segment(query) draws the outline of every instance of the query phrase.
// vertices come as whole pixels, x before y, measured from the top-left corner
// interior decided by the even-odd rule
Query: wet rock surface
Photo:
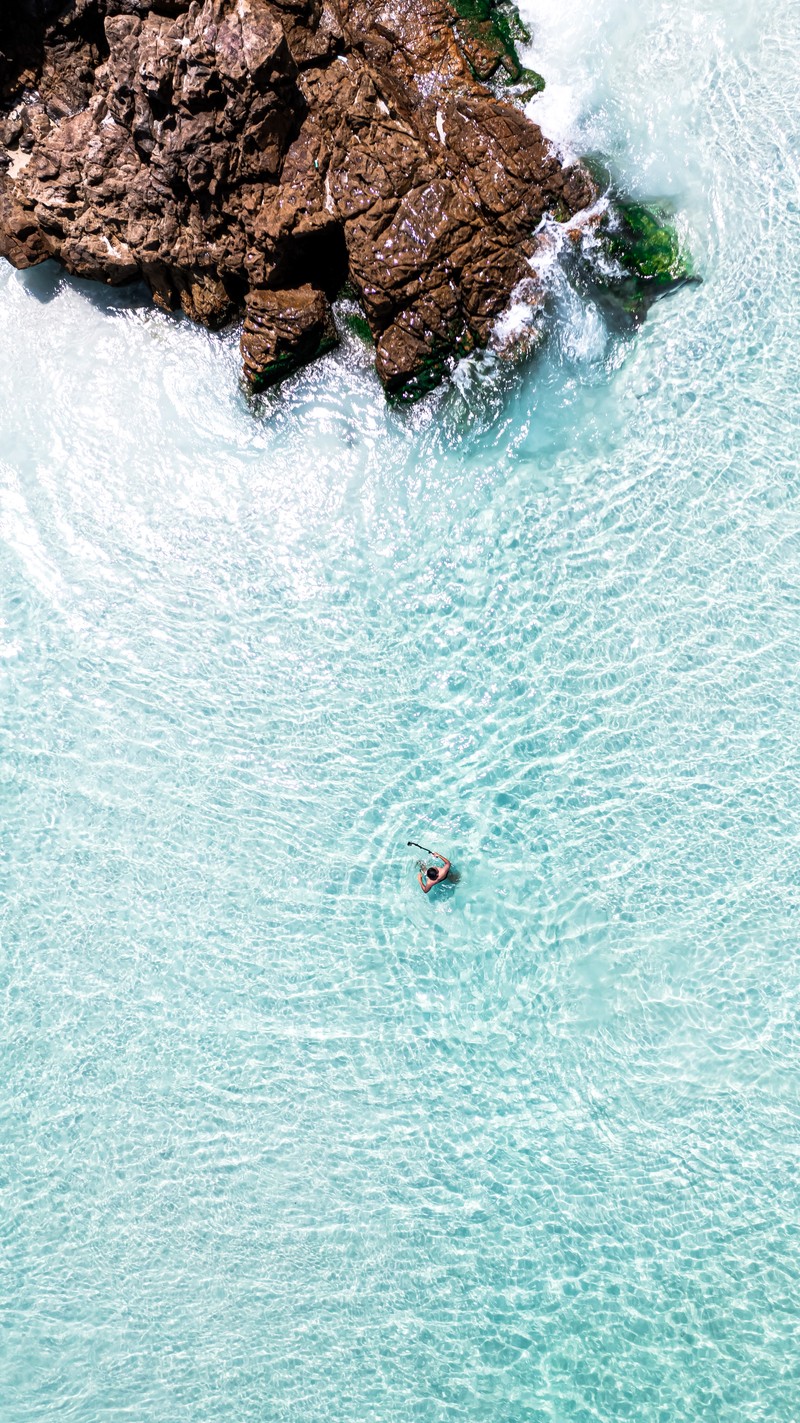
[[[377,370],[388,391],[416,395],[437,382],[450,356],[487,343],[494,323],[520,281],[530,288],[535,229],[546,212],[563,219],[592,204],[598,187],[581,166],[565,168],[535,125],[485,83],[495,72],[515,81],[525,76],[515,55],[509,9],[497,17],[491,4],[449,6],[446,0],[220,0],[73,0],[69,5],[23,0],[0,19],[0,253],[21,268],[55,257],[72,273],[114,283],[144,278],[158,304],[215,328],[244,313],[242,348],[245,373],[252,386],[267,384],[329,347],[336,338],[329,303],[347,281],[356,292],[375,340]]]

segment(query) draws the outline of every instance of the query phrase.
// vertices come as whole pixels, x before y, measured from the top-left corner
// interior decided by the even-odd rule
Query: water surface
[[[357,338],[252,409],[239,391],[235,334],[214,338],[152,311],[143,297],[64,280],[55,269],[0,274],[0,984],[2,988],[0,1398],[6,1423],[325,1423],[794,1421],[800,1412],[798,1124],[800,652],[798,17],[789,0],[586,6],[528,1],[535,62],[550,84],[530,110],[564,146],[605,152],[629,192],[672,200],[704,281],[657,305],[636,339],[615,335],[554,266],[547,349],[516,373],[485,359],[462,364],[452,385],[408,413],[388,410]],[[407,838],[453,853],[461,884],[421,896]]]

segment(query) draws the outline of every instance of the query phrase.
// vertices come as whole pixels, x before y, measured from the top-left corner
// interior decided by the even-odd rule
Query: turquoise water
[[[409,413],[388,411],[356,339],[252,410],[238,390],[235,336],[215,338],[151,312],[143,297],[64,281],[55,270],[0,274],[0,983],[3,1007],[0,1064],[0,1413],[5,1423],[365,1423],[795,1421],[800,1414],[800,1188],[798,1181],[800,818],[800,651],[798,14],[788,1],[588,7],[534,3],[534,59],[551,83],[533,109],[562,144],[608,153],[630,192],[671,198],[704,280],[656,306],[636,340],[614,332],[554,263],[549,342],[520,372],[486,360],[463,364],[453,385]],[[407,837],[452,853],[462,881],[422,897]]]

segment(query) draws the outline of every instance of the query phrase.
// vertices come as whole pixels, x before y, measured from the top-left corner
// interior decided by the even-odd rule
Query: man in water
[[[420,862],[420,871],[418,879],[423,892],[427,894],[434,884],[443,882],[447,877],[451,868],[451,862],[435,852],[430,852],[437,860],[441,861],[443,868],[436,866],[426,866]]]

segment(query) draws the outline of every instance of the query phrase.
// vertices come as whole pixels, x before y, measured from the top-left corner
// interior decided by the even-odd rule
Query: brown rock
[[[535,125],[480,84],[480,46],[491,48],[489,32],[470,31],[471,63],[464,57],[464,29],[445,0],[161,0],[17,0],[13,16],[0,21],[0,253],[21,268],[54,256],[71,272],[117,284],[143,277],[158,304],[215,327],[244,311],[243,363],[249,381],[265,384],[318,353],[335,339],[329,301],[348,278],[358,292],[376,341],[377,370],[389,391],[421,391],[440,377],[450,356],[488,341],[494,322],[520,280],[534,281],[526,259],[535,250],[534,230],[545,212],[572,213],[594,200],[593,182],[581,168],[564,170]]]
[[[292,370],[334,346],[337,338],[329,306],[322,292],[307,283],[297,288],[285,290],[258,290],[250,293],[247,300],[241,344],[243,364],[246,377],[255,389],[275,383]]]

